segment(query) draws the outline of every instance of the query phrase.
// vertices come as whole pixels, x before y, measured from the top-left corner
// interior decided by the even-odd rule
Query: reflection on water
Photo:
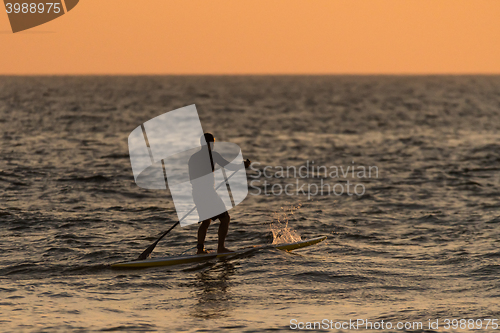
[[[197,273],[195,281],[193,284],[194,290],[193,292],[199,301],[193,306],[193,310],[191,316],[198,318],[211,319],[225,317],[229,316],[228,312],[231,308],[232,299],[231,292],[231,288],[235,286],[235,282],[231,278],[235,273],[235,268],[232,263],[222,261],[211,268],[205,271]]]

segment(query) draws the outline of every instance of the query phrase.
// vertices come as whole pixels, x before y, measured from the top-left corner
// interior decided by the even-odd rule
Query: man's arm
[[[216,152],[212,152],[212,155],[214,162],[227,169],[231,171],[236,171],[242,168],[240,165],[232,164],[221,156],[220,154]],[[251,163],[251,161],[247,159],[244,163],[244,168],[248,168]]]

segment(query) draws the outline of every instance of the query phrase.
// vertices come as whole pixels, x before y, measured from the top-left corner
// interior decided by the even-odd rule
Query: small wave
[[[39,296],[47,296],[53,298],[70,298],[75,296],[66,292],[56,293],[55,293],[48,291],[46,292],[42,292],[44,293],[39,294]]]
[[[107,257],[109,256],[109,251],[105,250],[101,250],[99,251],[88,253],[82,256],[81,259],[91,259]]]
[[[110,332],[115,331],[142,331],[147,332],[153,330],[155,330],[156,326],[157,325],[147,324],[141,324],[137,325],[123,325],[106,328],[101,329],[100,331]]]
[[[293,275],[294,278],[301,281],[321,282],[325,282],[332,283],[330,282],[347,283],[359,283],[371,281],[374,281],[374,278],[371,278],[358,275],[347,275],[349,274],[343,275],[342,274],[336,275],[331,273],[314,271],[309,271],[311,272],[306,272]]]
[[[377,237],[369,235],[355,234],[345,233],[341,235],[340,234],[340,238],[354,239],[357,240],[365,239],[368,240],[376,239]]]
[[[110,155],[106,155],[99,157],[102,159],[128,159],[129,157],[129,155],[127,154],[108,154]]]
[[[57,247],[53,247],[46,250],[44,255],[50,255],[61,254],[65,254],[74,252],[78,252],[74,250],[69,248]]]
[[[483,257],[488,258],[500,258],[500,251],[498,252],[488,253],[483,255]]]
[[[500,265],[485,265],[481,267],[472,271],[471,270],[471,275],[477,280],[481,281],[484,280],[497,280],[499,275],[500,275]]]
[[[75,176],[68,178],[61,178],[57,179],[57,181],[68,182],[66,181],[85,182],[96,182],[100,183],[104,182],[108,182],[112,180],[110,177],[108,177],[101,175],[93,175],[95,176],[81,177]]]
[[[500,223],[500,216],[496,217],[486,222],[486,223],[491,224],[493,224]]]

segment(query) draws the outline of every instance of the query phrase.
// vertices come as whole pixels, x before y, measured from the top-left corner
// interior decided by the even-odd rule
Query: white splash
[[[291,217],[301,206],[301,203],[296,206],[291,205],[289,206],[281,207],[280,211],[273,213],[273,221],[270,225],[270,229],[273,235],[273,240],[272,244],[279,244],[296,242],[301,241],[301,237],[298,232],[294,230],[289,227],[289,221]]]

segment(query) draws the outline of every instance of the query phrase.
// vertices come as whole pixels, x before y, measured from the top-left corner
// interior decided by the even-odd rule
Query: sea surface
[[[500,76],[197,76],[175,77],[152,76],[148,77],[0,77],[0,332],[160,331],[165,332],[266,332],[295,331],[292,324],[322,321],[345,322],[361,319],[381,323],[424,323],[406,331],[467,332],[472,328],[445,329],[445,319],[496,319],[500,321]],[[134,259],[178,219],[169,191],[140,189],[134,182],[126,140],[133,129],[157,115],[195,103],[205,132],[212,132],[217,140],[236,143],[253,163],[248,171],[249,193],[244,202],[230,211],[232,219],[226,245],[231,249],[272,243],[271,223],[278,221],[303,239],[326,235],[329,239],[317,245],[289,253],[269,248],[238,257],[179,266],[113,271],[109,264]],[[195,253],[197,225],[176,228],[159,243],[152,257]],[[218,222],[209,228],[206,248],[216,250]],[[337,193],[314,194],[316,185],[336,186]],[[341,171],[371,167],[371,177]],[[340,170],[338,176],[323,173],[317,166]],[[275,172],[297,169],[308,177]],[[428,321],[440,320],[438,329],[428,329]],[[485,321],[481,331],[495,331],[491,321],[487,330]],[[288,184],[287,193],[278,193]]]

